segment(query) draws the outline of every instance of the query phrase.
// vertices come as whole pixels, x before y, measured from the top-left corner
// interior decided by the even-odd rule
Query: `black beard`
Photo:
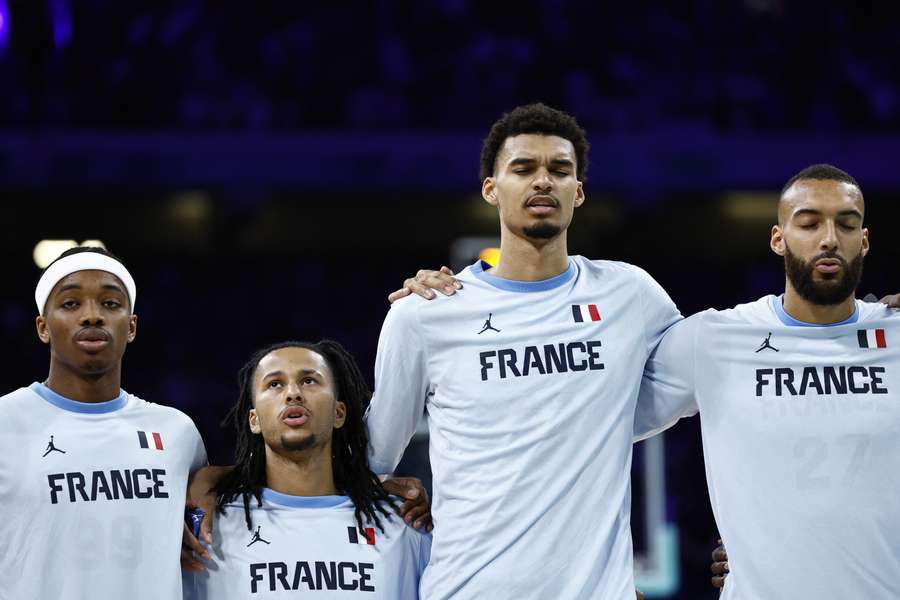
[[[547,240],[552,239],[560,235],[562,231],[562,228],[554,224],[543,222],[523,228],[523,232],[526,237],[534,239]]]
[[[801,298],[813,304],[827,306],[839,304],[854,294],[862,277],[863,265],[863,253],[858,254],[849,264],[842,258],[832,252],[824,252],[814,257],[809,262],[804,262],[791,252],[787,247],[784,259],[787,278]],[[826,258],[838,260],[842,265],[841,275],[837,278],[818,282],[813,279],[816,261]]]
[[[315,446],[317,442],[315,434],[296,440],[290,440],[283,436],[280,441],[282,449],[289,451],[305,451]]]

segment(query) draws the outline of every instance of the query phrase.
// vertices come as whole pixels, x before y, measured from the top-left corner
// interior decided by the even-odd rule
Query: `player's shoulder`
[[[392,508],[386,507],[391,513],[390,518],[384,517],[380,519],[383,530],[383,534],[389,539],[401,545],[414,553],[428,552],[431,545],[431,534],[425,531],[416,529],[409,525],[398,515],[394,513]],[[374,523],[367,521],[367,526],[375,527]],[[397,503],[402,502],[403,498],[394,498]]]
[[[623,285],[630,285],[639,293],[648,291],[657,292],[662,289],[659,283],[644,269],[636,265],[621,261],[602,259],[591,259],[581,256],[573,256],[572,259],[575,263],[579,271],[579,277],[586,280],[593,280],[602,285],[611,285],[619,288]]]
[[[416,294],[411,294],[394,302],[390,307],[389,314],[392,320],[413,321],[419,318],[419,313],[425,311],[446,310],[455,307],[462,308],[473,295],[490,288],[490,286],[475,275],[473,271],[473,266],[469,266],[454,276],[463,286],[464,290],[449,297],[437,291],[432,299],[426,299]]]
[[[15,410],[25,405],[41,399],[34,391],[27,387],[21,387],[0,397],[0,411]]]
[[[707,309],[691,317],[697,317],[705,323],[736,324],[758,324],[766,322],[771,322],[777,318],[772,309],[772,301],[777,296],[767,295],[753,301],[739,304],[727,309]]]
[[[591,275],[603,275],[607,276],[614,275],[639,279],[652,278],[646,271],[640,267],[627,262],[604,259],[592,259],[578,255],[570,257],[579,269],[585,273]]]
[[[862,300],[857,300],[857,306],[859,313],[859,322],[883,321],[885,326],[892,327],[900,327],[900,309],[892,308],[880,302],[869,302]]]
[[[196,428],[194,422],[187,414],[176,408],[151,402],[143,399],[135,395],[126,392],[128,399],[127,408],[133,411],[141,411],[157,422],[190,428]]]

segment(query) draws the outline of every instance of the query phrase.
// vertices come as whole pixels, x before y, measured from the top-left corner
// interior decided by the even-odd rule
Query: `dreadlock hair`
[[[369,467],[367,457],[368,438],[363,419],[363,411],[372,396],[355,360],[338,342],[323,340],[316,343],[289,340],[256,351],[238,372],[239,398],[224,419],[222,425],[233,424],[236,434],[236,449],[235,466],[214,488],[217,511],[224,514],[226,505],[241,496],[243,502],[247,526],[252,532],[252,520],[250,512],[250,498],[255,498],[258,506],[262,505],[262,488],[266,486],[266,473],[265,444],[261,434],[255,434],[250,430],[248,415],[253,406],[253,380],[260,361],[270,353],[283,348],[305,348],[322,356],[329,366],[334,384],[336,400],[346,405],[346,418],[342,427],[334,430],[332,441],[332,466],[335,485],[352,500],[355,507],[355,516],[360,532],[364,531],[363,516],[384,532],[379,513],[390,521],[392,513],[384,507],[396,508],[396,503],[385,490],[377,476]]]
[[[542,103],[535,103],[517,107],[510,112],[504,114],[492,126],[488,135],[483,144],[480,160],[480,177],[482,181],[493,174],[496,166],[496,160],[507,138],[523,134],[538,134],[548,136],[558,136],[571,142],[575,150],[576,174],[579,180],[584,181],[587,169],[589,145],[585,132],[574,117],[562,111],[550,107]]]

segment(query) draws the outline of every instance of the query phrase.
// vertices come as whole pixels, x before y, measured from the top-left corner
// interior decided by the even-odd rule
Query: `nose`
[[[552,180],[547,169],[542,167],[537,170],[533,184],[533,189],[538,192],[549,193],[552,189]]]
[[[101,313],[99,303],[95,301],[90,300],[82,303],[82,313],[80,316],[80,324],[83,326],[92,326],[96,327],[104,325],[104,320]]]
[[[837,225],[832,221],[827,221],[823,230],[823,236],[820,242],[820,249],[824,251],[832,251],[836,250],[838,245],[837,230]]]
[[[290,382],[286,387],[286,401],[290,402],[293,401],[302,401],[301,386],[296,382]]]

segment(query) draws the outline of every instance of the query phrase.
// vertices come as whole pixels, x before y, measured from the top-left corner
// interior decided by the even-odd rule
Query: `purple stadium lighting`
[[[65,48],[71,41],[73,32],[72,25],[71,13],[68,0],[51,0],[50,5],[53,24],[53,30],[54,44],[57,49]]]
[[[6,0],[0,0],[0,52],[4,51],[8,42],[8,35],[10,23],[9,20],[9,12]]]

